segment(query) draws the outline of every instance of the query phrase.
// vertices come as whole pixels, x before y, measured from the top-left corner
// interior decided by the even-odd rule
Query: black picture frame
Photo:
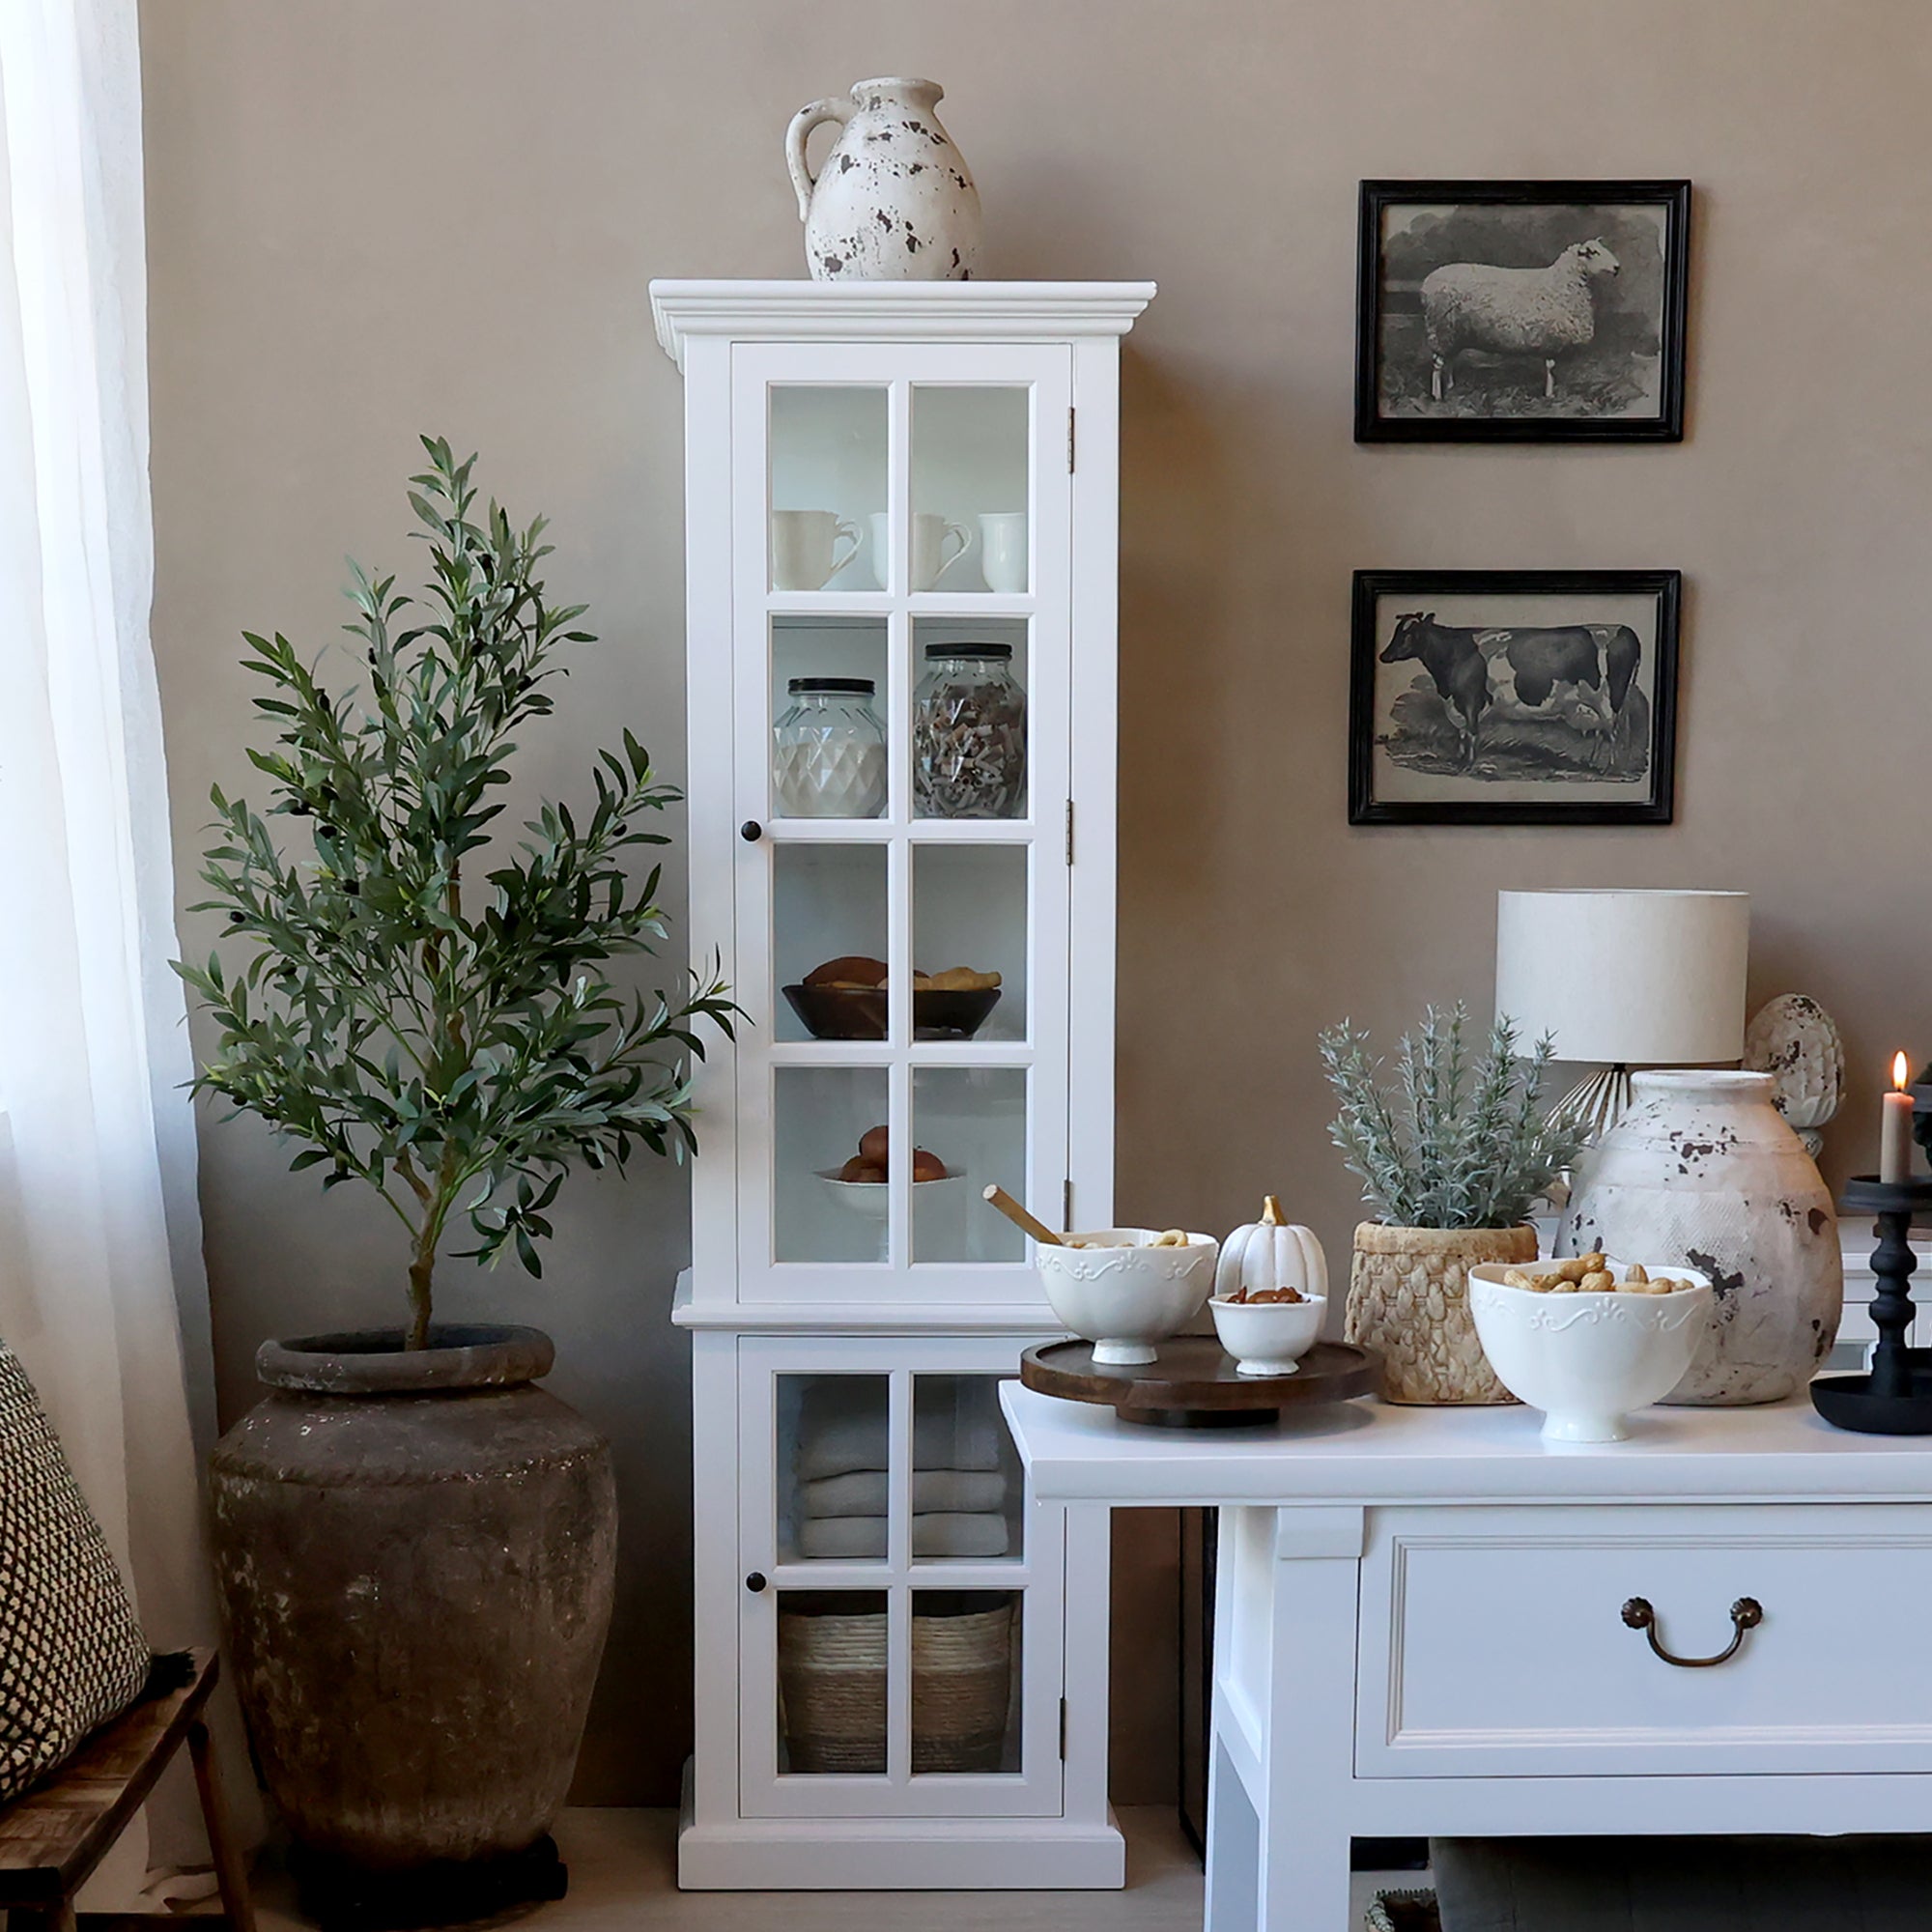
[[[1663,825],[1673,822],[1682,574],[1675,570],[1367,570],[1354,572],[1351,615],[1349,764],[1350,824],[1362,826],[1560,826]],[[1573,767],[1562,781],[1515,780],[1513,789],[1551,793],[1550,797],[1471,797],[1470,784],[1503,782],[1480,767],[1482,716],[1476,718],[1469,772],[1441,775],[1441,798],[1378,796],[1378,751],[1390,757],[1378,728],[1396,700],[1384,704],[1383,666],[1387,603],[1416,605],[1435,629],[1477,634],[1506,658],[1509,646],[1493,640],[1534,630],[1575,631],[1591,624],[1585,615],[1563,620],[1562,603],[1633,598],[1653,599],[1648,678],[1639,660],[1612,714],[1605,745],[1611,750],[1632,692],[1642,696],[1646,708],[1643,787],[1627,800],[1601,795],[1611,775],[1592,782],[1590,798],[1563,798],[1561,794],[1585,777]],[[1551,624],[1435,625],[1435,604],[1445,599],[1544,598],[1552,599]],[[1420,665],[1405,683],[1427,702],[1426,675],[1442,697],[1434,666]],[[1485,695],[1493,696],[1492,660],[1485,653]],[[1570,726],[1554,712],[1542,735]],[[1445,698],[1441,709],[1451,730],[1462,731]],[[1607,704],[1612,679],[1605,673],[1599,688]],[[1443,648],[1453,661],[1459,647],[1453,642]],[[1599,621],[1595,630],[1622,628]]]
[[[1360,183],[1356,347],[1355,439],[1362,442],[1579,442],[1681,441],[1684,436],[1691,184],[1684,180],[1539,181],[1373,180]],[[1550,413],[1433,414],[1435,398],[1417,399],[1413,412],[1385,412],[1384,356],[1390,329],[1384,327],[1385,313],[1393,315],[1384,270],[1385,216],[1390,210],[1408,207],[1550,211],[1558,226],[1547,246],[1562,238],[1561,212],[1596,208],[1618,211],[1654,208],[1662,216],[1661,265],[1643,265],[1644,287],[1662,279],[1656,294],[1658,409],[1655,415]],[[1624,320],[1648,342],[1653,304],[1649,297]],[[1418,354],[1428,355],[1422,287],[1417,284],[1415,327]],[[1597,373],[1613,366],[1602,359]],[[1634,366],[1626,350],[1622,365]]]

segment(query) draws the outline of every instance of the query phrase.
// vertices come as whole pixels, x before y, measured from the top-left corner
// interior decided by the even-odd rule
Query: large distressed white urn
[[[847,101],[832,98],[810,103],[792,119],[785,138],[786,158],[804,224],[810,272],[816,281],[969,279],[980,239],[980,210],[968,165],[933,111],[945,90],[932,80],[891,76],[856,83]],[[807,162],[806,144],[812,129],[827,121],[842,123],[841,131],[815,178]]]
[[[1688,1405],[1739,1406],[1781,1401],[1805,1383],[1833,1344],[1843,1307],[1842,1261],[1832,1196],[1808,1151],[1773,1103],[1773,1075],[1747,1071],[1671,1071],[1634,1074],[1633,1104],[1577,1168],[1557,1244],[1563,1255],[1599,1250],[1662,1266],[1685,1264],[1710,1275],[1714,1287],[1709,1324],[1688,1373],[1664,1401]]]

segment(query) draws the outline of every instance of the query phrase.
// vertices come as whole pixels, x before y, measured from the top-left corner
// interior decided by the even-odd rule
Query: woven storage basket
[[[1477,1263],[1525,1264],[1536,1259],[1539,1238],[1534,1228],[1438,1230],[1363,1222],[1356,1231],[1346,1323],[1347,1341],[1380,1351],[1384,1362],[1383,1398],[1391,1403],[1413,1405],[1500,1405],[1514,1402],[1484,1355],[1466,1301],[1466,1268]]]
[[[792,1773],[879,1774],[885,1772],[887,1613],[825,1614],[781,1609],[779,1624],[779,1665],[781,1726]],[[999,1771],[1001,1766],[1013,1686],[1013,1605],[1005,1603],[990,1610],[953,1615],[915,1613],[912,1622],[913,1771],[922,1774]]]
[[[912,1624],[912,1678],[913,1769],[915,1773],[988,1773],[1001,1771],[1013,1684],[1013,1606],[1005,1603],[991,1610],[953,1615],[915,1615]]]

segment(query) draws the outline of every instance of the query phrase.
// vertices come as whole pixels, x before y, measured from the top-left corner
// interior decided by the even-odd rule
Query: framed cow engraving
[[[1677,571],[1363,571],[1353,577],[1349,819],[1351,824],[1669,824],[1673,811],[1680,577]]]
[[[1419,182],[1369,181],[1360,185],[1355,430],[1357,440],[1683,440],[1690,184],[1681,181]]]

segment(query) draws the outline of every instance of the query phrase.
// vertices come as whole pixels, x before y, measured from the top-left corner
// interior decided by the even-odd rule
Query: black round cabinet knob
[[[740,828],[741,837],[748,842],[755,842],[762,838],[762,826],[757,820],[746,820]]]
[[[748,1575],[745,1580],[747,1589],[753,1594],[761,1593],[766,1589],[768,1580],[763,1573],[753,1571]]]

